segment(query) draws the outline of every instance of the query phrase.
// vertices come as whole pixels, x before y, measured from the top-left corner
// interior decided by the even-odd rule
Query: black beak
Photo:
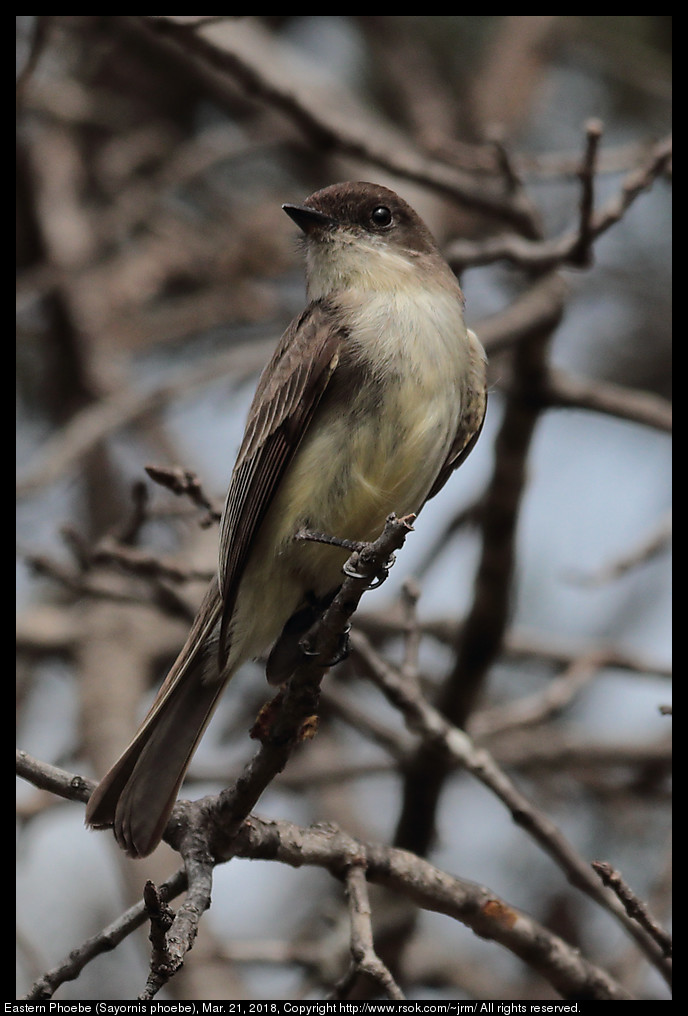
[[[336,220],[325,214],[313,208],[290,204],[283,204],[282,208],[293,220],[306,235],[318,230],[336,225]]]

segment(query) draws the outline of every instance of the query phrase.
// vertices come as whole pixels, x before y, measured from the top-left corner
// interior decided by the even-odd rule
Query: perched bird
[[[242,663],[269,651],[266,677],[275,685],[287,680],[300,662],[300,640],[338,590],[348,552],[341,547],[293,539],[303,528],[363,542],[377,538],[389,513],[416,514],[471,451],[480,432],[486,408],[485,355],[477,338],[464,324],[462,290],[427,227],[413,209],[391,189],[373,183],[349,182],[332,185],[311,195],[302,205],[282,205],[304,234],[308,305],[286,330],[259,381],[232,476],[221,521],[218,576],[211,583],[185,643],[135,737],[97,787],[88,804],[85,821],[95,828],[113,827],[117,842],[132,856],[147,856],[160,842],[184,775],[226,684]]]

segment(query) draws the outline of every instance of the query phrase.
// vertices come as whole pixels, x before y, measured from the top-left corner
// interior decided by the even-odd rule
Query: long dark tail
[[[147,716],[130,744],[97,786],[90,799],[86,811],[86,823],[95,828],[112,828],[119,844],[131,857],[147,856],[160,842],[186,771],[230,675],[208,680],[207,638],[214,625],[218,607],[216,599],[210,592],[185,646],[158,694]]]

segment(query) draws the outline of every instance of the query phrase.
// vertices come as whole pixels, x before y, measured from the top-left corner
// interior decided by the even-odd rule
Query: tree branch
[[[389,970],[376,953],[374,946],[370,904],[364,865],[353,863],[344,878],[349,911],[351,964],[345,976],[336,984],[330,997],[334,999],[345,999],[359,976],[366,975],[383,990],[390,999],[405,1000],[405,995],[397,984]]]
[[[438,160],[424,158],[387,124],[375,123],[375,130],[364,130],[369,115],[361,110],[358,117],[342,117],[336,109],[327,109],[329,115],[323,116],[321,101],[314,103],[312,88],[304,82],[284,79],[274,55],[272,62],[259,63],[248,56],[248,49],[226,31],[218,33],[211,24],[191,33],[162,16],[138,16],[138,22],[151,34],[174,45],[181,54],[190,60],[200,60],[214,70],[227,75],[240,84],[245,93],[287,116],[315,150],[362,160],[405,179],[420,183],[431,189],[486,215],[507,221],[526,231],[530,228],[530,209],[522,206],[520,194],[505,193],[498,178],[475,177],[468,172]]]
[[[424,699],[417,684],[401,677],[397,669],[379,656],[361,632],[353,632],[352,644],[368,675],[402,713],[409,728],[420,735],[422,744],[456,765],[462,766],[495,794],[508,808],[515,822],[532,837],[565,873],[570,882],[614,916],[628,931],[666,979],[670,981],[670,967],[651,939],[630,919],[616,897],[601,890],[599,882],[592,877],[589,866],[568,842],[557,827],[517,788],[485,749],[476,747],[465,732],[450,724],[441,713]]]
[[[558,237],[547,239],[535,239],[515,233],[502,233],[477,242],[462,240],[452,242],[444,253],[458,273],[469,267],[483,266],[500,261],[506,261],[519,268],[540,273],[552,271],[558,267],[580,265],[581,251],[590,249],[592,243],[622,219],[635,200],[655,182],[669,167],[672,157],[672,138],[668,137],[657,143],[643,163],[626,174],[618,193],[597,214],[592,214],[590,206],[591,196],[588,170],[582,170],[580,176],[585,184],[577,229],[564,232]]]
[[[672,938],[652,915],[645,904],[641,901],[625,882],[619,872],[615,871],[607,862],[594,861],[591,865],[601,879],[603,883],[614,891],[624,907],[629,916],[638,922],[658,944],[666,957],[672,957]]]
[[[239,826],[226,854],[218,853],[213,864],[223,863],[234,856],[275,861],[294,867],[315,866],[329,871],[340,880],[356,865],[359,869],[357,890],[363,889],[359,879],[365,869],[368,880],[401,894],[425,909],[446,915],[470,927],[477,935],[501,944],[546,979],[564,998],[618,1000],[632,998],[614,979],[532,918],[508,904],[490,890],[445,873],[428,862],[405,851],[380,844],[359,842],[334,826],[323,824],[303,828],[286,821],[265,821],[253,815]],[[143,900],[71,953],[67,960],[36,981],[25,1000],[50,999],[61,984],[76,977],[92,958],[113,948],[147,919],[146,906]],[[85,802],[94,783],[35,760],[23,751],[16,756],[19,775],[65,798]],[[188,888],[186,872],[181,869],[159,888],[167,902]],[[364,895],[357,896],[357,909]]]

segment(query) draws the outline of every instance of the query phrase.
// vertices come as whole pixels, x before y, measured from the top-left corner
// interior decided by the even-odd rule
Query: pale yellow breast
[[[326,396],[281,483],[254,546],[237,603],[233,629],[233,650],[238,660],[257,653],[273,640],[308,591],[321,596],[339,585],[348,550],[293,539],[302,527],[349,540],[371,540],[378,536],[390,511],[402,516],[419,510],[445,461],[456,434],[470,370],[470,356],[459,296],[421,291],[411,300],[405,293],[356,300],[356,293],[346,293],[342,309],[349,327],[350,355],[363,357],[365,368],[354,372],[343,392],[329,402]]]
[[[345,404],[320,417],[314,423],[282,485],[275,508],[280,518],[280,539],[292,536],[294,518],[307,515],[309,525],[333,535],[353,539],[369,539],[377,536],[391,510],[400,515],[419,510],[440,469],[457,430],[467,363],[464,328],[459,302],[451,296],[422,294],[411,300],[406,297],[367,299],[361,307],[344,308],[349,312],[351,340],[365,360],[371,385],[376,385],[377,404],[364,382]]]

